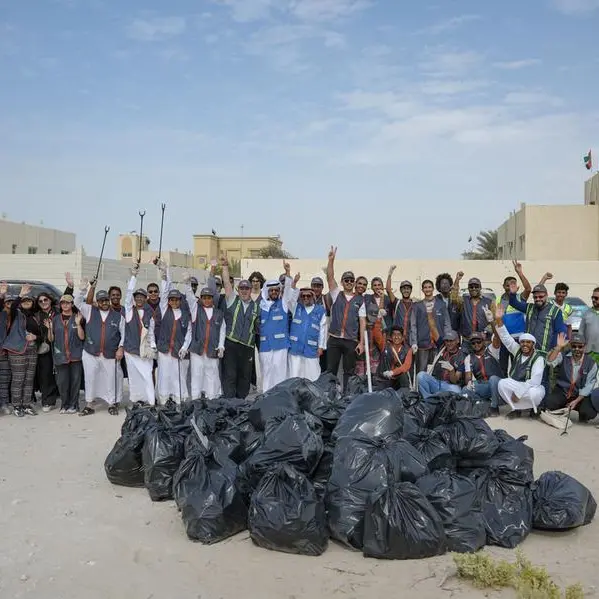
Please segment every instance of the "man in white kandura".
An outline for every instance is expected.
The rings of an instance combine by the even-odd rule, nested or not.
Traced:
[[[140,264],[136,262],[131,269],[131,277],[126,291],[124,307],[125,311],[125,334],[124,349],[128,375],[130,396],[130,401],[142,404],[155,405],[155,390],[152,375],[154,357],[155,353],[151,348],[148,334],[154,311],[147,304],[148,293],[144,288],[135,289]]]
[[[125,320],[121,313],[111,309],[109,294],[104,290],[99,290],[96,294],[97,307],[86,303],[88,282],[83,279],[74,303],[85,319],[85,343],[82,358],[85,381],[85,395],[86,407],[78,414],[85,416],[94,414],[93,404],[95,399],[101,399],[109,405],[108,412],[112,415],[118,415],[118,408],[122,399],[123,385],[123,374],[119,363],[123,356],[123,350],[125,327]]]
[[[160,311],[160,327],[158,338],[155,337],[155,319],[151,320],[149,332],[151,347],[158,350],[158,370],[157,395],[159,403],[163,405],[170,400],[180,403],[189,398],[187,382],[187,375],[190,361],[186,359],[191,339],[191,317],[188,309],[181,308],[182,294],[176,289],[171,287],[170,277],[168,269],[162,261],[158,266],[161,274]]]
[[[202,288],[200,292],[200,303],[198,304],[191,285],[186,281],[186,295],[187,303],[190,307],[192,324],[191,343],[189,347],[191,364],[191,399],[198,399],[203,395],[209,399],[218,398],[222,393],[219,369],[219,359],[223,358],[226,332],[226,325],[224,321],[224,312],[214,306],[214,300],[215,290],[209,287]]]
[[[320,358],[326,349],[328,330],[326,311],[324,305],[315,305],[315,294],[311,287],[305,287],[298,290],[296,286],[300,278],[299,272],[292,280],[287,276],[283,300],[293,317],[290,328],[289,338],[290,344],[288,356],[288,374],[289,378],[298,377],[315,381],[321,376]]]
[[[287,306],[283,301],[281,295],[281,285],[279,280],[270,280],[265,283],[262,290],[262,297],[260,301],[260,344],[259,353],[262,378],[262,389],[264,393],[287,378],[287,359],[289,343],[289,323]],[[284,266],[287,278],[290,271],[290,265],[284,261]]]
[[[538,413],[537,409],[545,395],[545,389],[542,383],[545,366],[545,360],[542,354],[535,349],[536,340],[534,336],[528,333],[520,334],[518,341],[514,340],[504,325],[502,319],[504,312],[503,306],[497,305],[495,313],[495,329],[505,347],[512,355],[512,366],[508,378],[501,379],[498,384],[498,393],[512,411],[505,416],[511,419],[521,416],[523,410],[529,409],[532,416]],[[490,310],[485,310],[486,317],[490,322],[493,317]]]

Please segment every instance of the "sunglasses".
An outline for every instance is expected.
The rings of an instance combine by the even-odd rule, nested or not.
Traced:
[[[239,289],[237,290],[242,291],[250,291],[251,288],[249,287],[242,286],[237,288]]]
[[[353,278],[347,278],[343,279],[343,282],[348,283],[354,283],[355,281],[355,279]]]
[[[37,302],[42,303],[47,303],[51,301],[47,298],[41,298],[37,300],[39,301]]]
[[[471,289],[480,289],[481,286],[476,284],[472,284],[474,285],[468,285],[468,288]]]
[[[592,300],[595,301],[599,301],[599,296],[592,296]]]
[[[159,292],[159,290],[157,290],[151,289],[153,290],[148,290],[148,293],[151,294],[158,294]]]
[[[482,344],[483,342],[483,340],[479,339],[475,339],[470,341],[470,343],[473,345]]]
[[[583,349],[585,346],[582,344],[571,344],[571,349]]]
[[[311,294],[301,294],[301,299],[309,299],[313,297],[313,295]]]
[[[323,284],[317,283],[311,285],[313,286],[311,287],[316,288],[323,288]]]

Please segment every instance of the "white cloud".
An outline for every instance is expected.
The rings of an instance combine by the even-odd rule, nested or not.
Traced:
[[[471,70],[480,65],[483,58],[481,54],[472,51],[460,52],[445,51],[441,48],[429,53],[429,58],[421,63],[421,68],[437,76],[451,76],[463,73]]]
[[[509,61],[502,61],[493,63],[493,66],[500,69],[509,70],[517,70],[541,64],[541,59],[531,58],[529,59],[524,59]]]
[[[127,28],[127,33],[128,37],[137,41],[149,42],[162,41],[175,37],[183,33],[186,28],[186,18],[173,16],[171,17],[140,19],[135,19]]]
[[[552,0],[553,6],[560,12],[570,15],[578,15],[587,14],[599,9],[599,0]]]
[[[544,105],[554,107],[562,106],[564,103],[562,99],[539,91],[525,91],[521,92],[513,92],[509,93],[505,96],[504,101],[507,104],[524,106],[525,105]]]
[[[455,16],[417,31],[418,34],[425,34],[438,35],[458,28],[463,25],[481,20],[480,15],[469,14],[464,15]]]
[[[476,91],[488,87],[490,83],[484,80],[468,80],[462,79],[458,80],[436,79],[432,79],[422,84],[421,89],[424,94],[431,95],[456,95]]]

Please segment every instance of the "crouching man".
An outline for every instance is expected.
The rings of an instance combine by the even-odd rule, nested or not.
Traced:
[[[430,372],[421,372],[417,374],[418,389],[424,400],[434,394],[441,392],[449,392],[460,393],[463,376],[465,356],[460,347],[458,334],[454,331],[450,331],[445,335],[444,346],[436,356],[432,364],[429,368]]]
[[[579,415],[579,422],[586,422],[596,417],[598,413],[590,399],[596,382],[598,369],[596,362],[589,355],[585,354],[586,344],[585,337],[575,332],[569,342],[564,334],[560,333],[557,337],[556,347],[547,355],[547,364],[556,368],[556,384],[554,389],[544,400],[542,406],[549,411],[555,411],[566,408],[570,408],[577,411]],[[564,355],[563,351],[569,344],[570,351]]]
[[[504,308],[498,304],[495,315],[495,330],[501,341],[513,357],[509,378],[502,379],[498,385],[498,391],[501,398],[510,406],[511,411],[505,416],[510,419],[520,417],[523,410],[530,410],[530,417],[537,415],[537,409],[545,395],[545,389],[542,383],[545,366],[545,360],[540,352],[535,349],[536,341],[535,337],[528,333],[520,334],[518,343],[512,338],[503,323]]]

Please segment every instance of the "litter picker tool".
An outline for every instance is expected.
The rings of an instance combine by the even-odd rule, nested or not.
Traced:
[[[160,231],[159,242],[159,248],[158,255],[157,259],[154,260],[155,264],[160,260],[161,256],[162,245],[163,233],[164,220],[164,216],[166,205],[167,204],[162,203],[161,206],[161,212],[162,210],[161,219]]]
[[[563,430],[560,434],[560,436],[563,436],[568,435],[568,426],[570,422],[570,417],[572,409],[572,403],[570,403],[566,417],[566,419],[565,426]]]
[[[182,393],[181,372],[181,360],[182,359],[178,358],[178,377],[179,389],[179,393],[180,407],[182,404]]]
[[[143,211],[139,211],[140,221],[140,230],[138,242],[138,264],[142,263],[141,262],[142,253],[143,235],[143,223],[144,217],[146,213],[144,209]]]
[[[104,252],[107,235],[110,230],[110,226],[105,226],[104,231],[104,237],[103,241],[100,255],[99,260],[95,277],[96,282],[97,281],[99,276],[101,266],[103,258],[103,254]]]
[[[369,344],[368,333],[365,329],[364,336],[364,344],[365,350],[366,368],[368,388],[368,392],[371,393],[372,391],[372,385],[371,370],[370,357]]]

